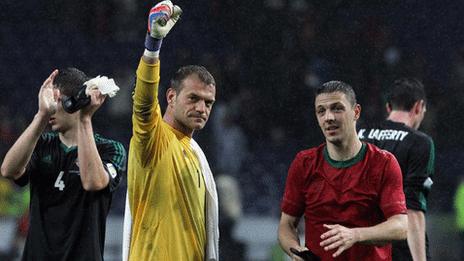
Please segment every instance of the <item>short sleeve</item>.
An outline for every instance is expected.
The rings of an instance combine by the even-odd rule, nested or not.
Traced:
[[[28,171],[29,167],[30,164],[27,165],[26,171],[22,176],[15,180],[14,181],[15,184],[22,187],[26,186],[28,184],[30,180],[30,171]]]
[[[304,214],[305,206],[305,196],[304,189],[303,174],[305,170],[302,158],[298,154],[292,163],[289,169],[288,174],[286,181],[285,189],[283,197],[281,204],[281,208],[282,212],[295,217],[299,217]]]
[[[109,176],[109,183],[107,187],[108,191],[111,192],[115,191],[121,182],[123,174],[126,169],[126,151],[121,143],[109,140],[108,143],[105,143],[100,154],[104,167]]]
[[[41,148],[45,145],[45,134],[42,134],[37,142],[37,143],[31,156],[31,158],[27,164],[25,172],[21,177],[15,180],[14,179],[15,185],[16,184],[22,187],[27,185],[28,184],[34,180],[31,177],[32,173],[36,173],[38,172],[40,155],[42,154]]]
[[[388,153],[387,161],[385,165],[381,184],[380,193],[380,207],[384,214],[385,218],[389,219],[388,218],[394,215],[407,213],[405,202],[405,196],[403,191],[402,176],[401,170],[399,165],[396,159],[392,154]]]
[[[408,209],[420,210],[425,212],[427,209],[427,196],[432,184],[433,184],[432,179],[434,172],[435,150],[433,141],[429,138],[422,135],[412,147],[411,145],[411,151],[407,154],[409,155],[408,160],[406,173],[404,173],[404,190]]]

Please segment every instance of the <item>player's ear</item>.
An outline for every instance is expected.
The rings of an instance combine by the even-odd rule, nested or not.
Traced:
[[[420,114],[423,108],[424,102],[423,100],[418,100],[420,101],[416,101],[413,106],[413,110],[414,114]]]
[[[387,115],[388,114],[390,114],[392,110],[392,107],[390,103],[388,101],[385,106],[386,106]]]
[[[354,109],[355,114],[354,116],[354,120],[356,121],[360,118],[361,110],[361,105],[359,104],[355,104]]]
[[[420,100],[420,103],[419,103],[421,110],[421,112],[426,109],[425,106],[426,108],[425,104],[426,105],[424,100]]]
[[[173,88],[168,88],[166,92],[166,97],[168,105],[168,106],[172,106],[174,101],[175,101],[177,93],[176,92]]]

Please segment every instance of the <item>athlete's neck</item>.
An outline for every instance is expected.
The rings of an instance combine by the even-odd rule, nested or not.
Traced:
[[[188,128],[184,125],[175,119],[175,117],[168,111],[165,112],[163,119],[164,121],[173,128],[187,136],[191,138],[193,135],[193,130],[192,130]]]
[[[387,119],[391,121],[396,122],[402,123],[411,128],[415,125],[415,122],[414,117],[412,117],[410,112],[408,111],[402,111],[395,110],[391,111]]]
[[[326,143],[328,153],[331,159],[338,161],[345,161],[353,158],[358,154],[362,147],[362,143],[357,136],[355,136],[349,140],[346,141],[339,144],[336,144],[329,142]]]
[[[77,130],[75,129],[71,129],[64,132],[59,132],[59,137],[61,142],[68,147],[77,146]]]

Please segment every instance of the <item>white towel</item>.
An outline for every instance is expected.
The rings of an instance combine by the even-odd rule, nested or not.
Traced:
[[[89,95],[90,90],[94,88],[99,89],[99,90],[103,95],[107,95],[111,98],[115,96],[120,89],[115,83],[115,81],[111,78],[109,78],[105,76],[100,76],[100,75],[96,77],[89,80],[84,83],[84,85],[88,86],[86,88],[86,94]]]
[[[219,218],[218,199],[216,186],[211,169],[204,153],[195,140],[191,139],[191,145],[200,162],[201,167],[205,182],[207,192],[206,199],[207,214],[206,221],[207,222],[206,227],[207,243],[206,250],[205,261],[219,261]],[[129,259],[132,219],[131,215],[129,201],[126,193],[126,198],[123,233],[123,242],[122,261],[128,261]]]
[[[210,168],[208,162],[204,153],[200,147],[195,140],[191,139],[191,145],[199,160],[204,178],[207,192],[206,199],[207,210],[206,225],[207,243],[205,261],[219,261],[219,220],[218,199],[216,186],[211,169]]]
[[[132,220],[128,196],[128,191],[127,189],[126,193],[125,212],[124,214],[123,231],[122,254],[122,261],[128,261],[129,259],[129,254],[131,239],[131,232]]]

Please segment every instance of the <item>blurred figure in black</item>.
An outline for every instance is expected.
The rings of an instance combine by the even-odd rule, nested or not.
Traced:
[[[392,256],[394,261],[413,260],[418,261],[430,260],[426,230],[425,213],[427,209],[427,196],[433,183],[431,178],[434,172],[435,150],[433,140],[426,134],[418,130],[424,118],[426,110],[426,96],[423,84],[419,80],[411,78],[403,78],[395,81],[388,92],[386,107],[388,117],[384,122],[358,127],[358,135],[360,139],[374,144],[393,153],[399,162],[403,177],[403,185],[408,211],[408,235],[407,240],[393,242]]]

